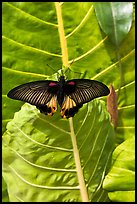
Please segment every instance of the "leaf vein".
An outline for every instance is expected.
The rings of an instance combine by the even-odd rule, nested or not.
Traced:
[[[56,57],[63,57],[61,55],[48,52],[44,50],[41,50],[37,48],[26,45],[22,43],[16,41],[5,36],[2,36],[2,38],[9,41],[14,44],[16,44],[21,47],[25,47],[25,49],[28,49],[32,51],[33,50],[35,52],[40,52],[44,54]]]
[[[70,37],[72,35],[81,27],[82,27],[82,26],[89,16],[92,9],[93,9],[93,4],[89,9],[87,13],[84,17],[76,28],[70,33],[66,36],[66,39]]]
[[[47,170],[55,171],[64,172],[76,172],[76,170],[74,169],[62,169],[50,167],[43,166],[35,164],[26,159],[20,154],[15,150],[12,148],[10,148],[11,150],[23,160],[27,163],[35,167]]]
[[[45,186],[32,183],[31,183],[24,178],[20,175],[19,174],[12,166],[9,166],[9,167],[12,171],[12,172],[16,174],[17,177],[18,175],[18,179],[19,178],[25,183],[29,185],[34,187],[46,189],[57,190],[79,190],[79,186],[69,187],[71,186],[55,186],[53,187],[49,186]]]
[[[135,104],[130,105],[124,106],[118,108],[118,110],[122,110],[120,109],[124,110],[123,109],[135,108]]]
[[[24,136],[28,139],[32,141],[34,143],[41,146],[49,148],[58,150],[63,151],[67,151],[72,152],[72,149],[62,148],[48,145],[43,144],[31,138],[26,134],[18,127],[16,123],[13,124],[17,127],[17,128],[23,135]]]
[[[24,11],[19,8],[8,2],[5,2],[5,3],[14,9],[15,9],[20,12],[26,15],[27,16],[31,17],[32,19],[36,19],[35,20],[44,24],[53,26],[58,27],[58,25],[56,24],[45,21],[35,16],[34,16],[31,14]]]
[[[48,124],[57,129],[65,133],[70,135],[70,132],[66,131],[63,129],[51,123],[45,119],[40,118],[38,114],[36,114],[38,118],[44,122],[48,123]]]
[[[120,62],[118,61],[114,63],[99,73],[97,74],[93,77],[92,78],[92,79],[96,79],[96,78],[110,70]],[[126,55],[122,58],[119,60],[123,61],[127,59],[125,58],[127,58],[134,53],[135,49],[132,50]]]
[[[75,62],[85,57],[90,54],[101,45],[103,45],[104,41],[108,38],[107,36],[102,40],[98,43],[98,44],[88,51],[82,55],[74,59],[69,61],[69,65],[70,64],[73,62]]]
[[[103,147],[102,148],[99,156],[97,161],[96,162],[96,166],[95,164],[94,170],[91,175],[90,180],[89,178],[88,183],[90,183],[95,173],[100,159],[104,150],[104,148],[106,144],[109,134],[110,128],[109,128],[107,136],[105,139],[104,144],[103,142]],[[109,161],[109,158],[111,154],[111,150],[109,153],[108,160],[106,160]],[[107,161],[106,164],[104,167],[104,171],[106,167],[107,166]],[[102,125],[101,130],[103,127]],[[99,135],[98,133],[98,135],[97,138]],[[97,140],[96,139],[96,141],[97,141]],[[95,145],[94,146],[95,148]]]
[[[26,72],[18,70],[11,69],[13,68],[1,67],[4,69],[8,71],[17,73],[25,75],[23,74],[28,75],[30,75],[38,77],[39,76],[40,77],[44,77],[44,78],[48,76],[45,75],[36,73],[28,72],[24,71]]]

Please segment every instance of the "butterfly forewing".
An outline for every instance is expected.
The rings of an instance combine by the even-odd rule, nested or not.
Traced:
[[[77,104],[83,104],[88,102],[94,99],[95,98],[108,95],[109,94],[109,90],[107,86],[100,82],[94,80],[82,79],[76,79],[68,81],[67,80],[66,87],[66,94],[70,96],[75,102]]]
[[[55,96],[58,90],[58,82],[54,81],[46,80],[44,81],[37,81],[28,83],[18,86],[13,89],[8,93],[8,97],[12,98],[13,99],[19,100],[30,103],[30,104],[38,106],[43,106],[47,104],[51,99],[54,94]]]

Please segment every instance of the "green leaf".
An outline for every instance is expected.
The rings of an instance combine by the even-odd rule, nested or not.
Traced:
[[[133,5],[133,3],[131,2],[95,2],[94,5],[98,21],[102,29],[110,38],[113,43],[117,46],[121,43],[128,33],[131,27],[132,23]]]
[[[81,201],[80,191],[76,173],[75,161],[74,161],[72,144],[68,124],[68,120],[60,119],[59,113],[54,117],[47,119],[47,116],[41,115],[35,107],[28,104],[24,104],[19,112],[16,113],[13,120],[8,123],[6,132],[3,137],[3,172],[4,178],[9,187],[8,190],[11,202],[17,201],[46,202],[60,201],[64,202]],[[74,119],[74,128],[76,135],[79,152],[83,171],[86,184],[88,188],[89,199],[90,201],[101,184],[113,148],[114,134],[113,129],[110,124],[108,113],[105,110],[105,105],[103,101],[95,101],[84,106]]]
[[[108,190],[109,192],[109,196],[112,201],[121,202],[135,202],[135,190],[134,192],[135,186],[135,161],[134,163],[135,157],[135,141],[134,137],[132,137],[128,139],[116,148],[113,154],[113,163],[114,163],[111,170],[106,177],[103,184],[104,189]]]
[[[9,202],[9,199],[7,190],[7,186],[3,177],[2,178],[2,202]]]

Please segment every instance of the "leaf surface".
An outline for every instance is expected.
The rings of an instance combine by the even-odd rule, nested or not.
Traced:
[[[128,33],[130,29],[132,24],[132,20],[133,6],[132,2],[105,2],[101,3],[99,2],[95,2],[94,5],[96,12],[97,17],[100,25],[102,29],[110,38],[113,43],[117,46],[121,43]]]
[[[106,177],[103,184],[104,188],[109,191],[109,196],[112,201],[121,202],[131,202],[135,201],[135,191],[134,193],[135,185],[135,161],[134,163],[135,157],[135,144],[134,137],[132,137],[128,139],[116,148],[113,154],[113,163],[114,163],[111,170]]]
[[[11,201],[32,201],[39,202],[45,201],[52,202],[56,200],[64,202],[81,201],[80,191],[77,176],[69,128],[67,120],[59,119],[59,115],[58,115],[47,120],[47,117],[42,115],[35,107],[28,104],[24,104],[19,112],[16,113],[13,120],[8,123],[7,130],[3,137],[3,163],[4,177],[8,185],[10,198]],[[90,103],[89,106],[85,105],[78,115],[74,118],[75,129],[82,167],[86,184],[88,187],[88,192],[90,200],[94,197],[94,193],[101,183],[113,148],[113,144],[114,134],[113,129],[110,124],[108,113],[105,110],[104,102],[100,102],[96,101]]]

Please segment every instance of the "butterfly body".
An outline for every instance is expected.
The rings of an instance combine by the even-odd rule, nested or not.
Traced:
[[[65,80],[64,76],[61,76],[58,83],[57,99],[58,103],[60,106],[61,107],[64,100],[65,94],[65,90],[64,92],[65,86]]]
[[[82,107],[83,104],[88,102],[96,98],[101,96],[105,96],[109,94],[109,90],[107,86],[100,82],[92,80],[86,79],[74,79],[66,81],[64,76],[60,76],[59,81],[55,81],[47,80],[31,82],[18,86],[13,89],[8,93],[8,97],[16,100],[20,100],[31,104],[36,106],[40,111],[40,112],[45,114],[52,115],[56,112],[57,108],[57,101],[61,109],[61,115],[64,119],[65,118],[73,117],[78,110]]]

